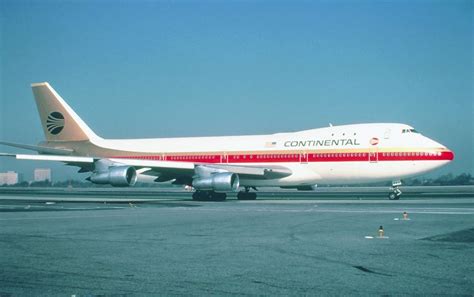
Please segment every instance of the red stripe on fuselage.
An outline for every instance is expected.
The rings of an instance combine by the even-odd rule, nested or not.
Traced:
[[[246,154],[202,154],[204,155],[192,154],[188,155],[184,154],[134,155],[124,156],[114,156],[109,158],[137,159],[140,160],[166,161],[174,161],[200,163],[275,163],[336,162],[361,162],[376,161],[380,162],[391,161],[450,161],[454,159],[454,154],[450,151],[441,151],[437,152],[429,151],[421,151],[417,152],[371,152],[341,153],[310,153],[288,154],[282,153],[254,154],[250,153]]]

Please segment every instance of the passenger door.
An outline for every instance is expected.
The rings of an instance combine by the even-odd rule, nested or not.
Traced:
[[[224,154],[221,154],[221,162],[219,163],[228,163],[228,157],[226,153],[222,153]]]
[[[308,162],[308,154],[307,152],[304,152],[300,153],[300,163],[303,164],[307,164]]]
[[[378,149],[377,147],[373,147],[369,149],[368,158],[369,162],[372,163],[377,163],[378,161]]]

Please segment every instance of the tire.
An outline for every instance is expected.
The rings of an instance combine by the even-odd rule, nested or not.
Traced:
[[[227,194],[225,193],[217,193],[215,192],[211,194],[211,199],[209,200],[214,201],[225,201],[226,199]]]
[[[192,198],[195,201],[208,201],[212,200],[213,196],[212,195],[209,191],[197,191],[193,193]]]
[[[389,200],[398,200],[399,198],[395,192],[390,192],[388,196]]]
[[[198,191],[193,193],[192,198],[195,201],[225,201],[227,196],[226,193],[218,193],[211,191]]]
[[[257,194],[255,193],[243,192],[239,192],[237,195],[238,200],[256,200],[257,196]]]
[[[257,194],[255,193],[249,193],[248,198],[248,200],[256,200],[257,196]]]

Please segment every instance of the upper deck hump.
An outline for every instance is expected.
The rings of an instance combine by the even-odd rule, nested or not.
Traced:
[[[360,124],[333,126],[299,131],[260,135],[226,136],[192,137],[160,138],[130,139],[105,139],[96,144],[106,148],[126,151],[143,152],[189,152],[193,151],[197,152],[210,151],[249,151],[266,149],[268,150],[280,148],[284,141],[301,138],[303,139],[328,138],[336,136],[349,135],[357,135],[360,137],[365,137],[369,135],[381,134],[388,129],[399,130],[410,128],[410,126],[404,124],[388,123],[373,123],[371,124]]]

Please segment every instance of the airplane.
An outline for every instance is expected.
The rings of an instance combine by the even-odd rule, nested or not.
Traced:
[[[253,200],[257,198],[257,187],[274,187],[304,189],[313,189],[318,184],[351,184],[384,181],[393,181],[388,198],[395,201],[401,197],[400,179],[425,173],[445,165],[454,159],[454,153],[445,146],[421,134],[409,125],[393,123],[375,123],[332,126],[295,132],[260,135],[145,139],[105,139],[95,134],[88,126],[47,82],[31,84],[46,140],[36,145],[19,144],[4,141],[0,144],[35,151],[39,154],[18,154],[2,153],[1,156],[25,160],[59,161],[68,165],[80,167],[79,173],[90,172],[89,181],[96,184],[106,184],[118,187],[133,186],[139,177],[156,182],[170,182],[195,189],[192,199],[202,201],[224,201],[228,192],[238,192],[238,200]]]

